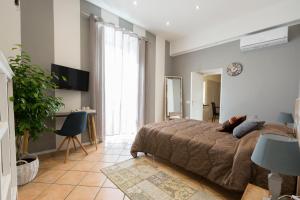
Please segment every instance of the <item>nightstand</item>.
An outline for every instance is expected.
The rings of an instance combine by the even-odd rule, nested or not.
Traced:
[[[260,187],[250,184],[248,184],[244,193],[241,200],[263,200],[263,198],[265,198],[269,196],[269,191]]]

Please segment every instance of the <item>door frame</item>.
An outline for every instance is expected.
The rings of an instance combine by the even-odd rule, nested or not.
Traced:
[[[213,75],[221,75],[221,79],[220,96],[220,101],[219,118],[219,122],[221,122],[222,117],[223,103],[222,99],[223,95],[223,70],[224,72],[223,68],[216,68],[214,69],[204,70],[196,71],[192,71],[191,74],[190,91],[190,118],[191,116],[191,112],[193,105],[191,102],[193,101],[192,96],[193,92],[192,91],[193,88],[192,73],[198,73],[202,75],[202,76]],[[202,116],[203,114],[203,106],[202,108]],[[202,118],[203,120],[203,115]]]

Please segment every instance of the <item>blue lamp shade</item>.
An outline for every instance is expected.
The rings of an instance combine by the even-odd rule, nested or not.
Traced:
[[[285,124],[292,123],[290,124],[294,123],[293,115],[290,113],[281,112],[278,117],[278,121]]]
[[[259,138],[253,153],[251,157],[251,160],[258,165],[273,172],[293,176],[300,176],[300,152],[298,142],[296,139],[274,134],[262,134]]]

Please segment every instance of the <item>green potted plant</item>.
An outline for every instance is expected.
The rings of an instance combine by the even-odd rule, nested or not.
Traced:
[[[16,138],[17,156],[18,184],[22,185],[27,183],[34,179],[38,171],[39,163],[37,156],[28,154],[28,148],[29,140],[35,140],[45,131],[50,129],[46,124],[47,120],[52,119],[55,113],[64,105],[61,98],[49,95],[49,92],[54,90],[56,86],[50,73],[48,73],[36,65],[32,65],[30,56],[24,51],[18,52],[15,57],[9,57],[9,64],[15,75],[13,78],[13,86],[14,94],[11,99],[14,103],[15,125]],[[12,49],[15,50],[19,50],[20,46]]]

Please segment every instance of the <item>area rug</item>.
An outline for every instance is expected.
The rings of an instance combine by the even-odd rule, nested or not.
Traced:
[[[149,161],[145,158],[139,158],[137,159],[131,159],[114,165],[106,168],[102,169],[102,172],[121,190],[132,200],[216,200],[215,196],[211,194],[204,190],[200,190],[193,187],[184,181],[178,178],[164,172],[155,167],[151,161]]]

